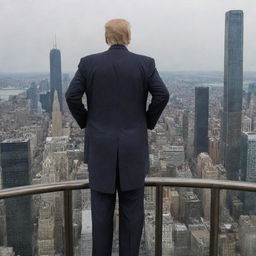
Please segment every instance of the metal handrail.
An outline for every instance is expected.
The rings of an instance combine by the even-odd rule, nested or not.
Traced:
[[[211,189],[211,212],[210,247],[209,251],[211,256],[218,256],[218,242],[219,220],[219,212],[220,190],[230,190],[251,191],[256,192],[256,183],[235,181],[204,179],[197,179],[158,177],[147,177],[145,180],[145,186],[151,186],[156,187],[156,211],[155,244],[155,256],[162,256],[162,215],[163,191],[163,187],[180,187],[203,188]],[[0,199],[3,199],[20,196],[56,192],[64,191],[64,206],[65,240],[65,247],[66,255],[71,256],[73,255],[72,208],[72,190],[83,189],[89,189],[89,179],[84,180],[79,180],[45,184],[31,185],[5,189],[0,190]]]
[[[89,188],[89,181],[87,180],[75,180],[73,181],[68,181],[55,183],[43,184],[32,185],[22,186],[4,189],[0,190],[0,199],[4,199],[7,198],[20,196],[27,195],[39,194],[55,192],[65,191],[81,189],[85,189]]]

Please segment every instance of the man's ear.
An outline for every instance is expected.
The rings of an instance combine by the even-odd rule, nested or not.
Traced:
[[[107,45],[108,43],[108,41],[106,37],[105,36],[105,41]]]

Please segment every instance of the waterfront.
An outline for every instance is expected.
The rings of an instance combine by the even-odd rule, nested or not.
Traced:
[[[20,94],[24,92],[26,90],[14,88],[8,88],[6,89],[0,89],[0,100],[3,101],[8,100],[9,96],[12,96]]]

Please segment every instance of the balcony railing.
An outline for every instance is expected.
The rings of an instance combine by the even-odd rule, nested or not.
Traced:
[[[156,187],[156,193],[155,224],[155,256],[162,256],[162,235],[163,193],[163,187],[180,187],[203,188],[211,189],[210,230],[210,241],[209,256],[218,256],[218,242],[219,220],[219,212],[220,190],[230,190],[249,191],[256,192],[256,183],[221,180],[199,179],[168,178],[156,177],[148,177],[145,182],[145,186]],[[65,251],[67,256],[71,256],[73,255],[72,208],[72,191],[80,189],[89,189],[89,184],[88,180],[78,180],[74,181],[71,181],[38,185],[32,185],[0,190],[0,199],[3,199],[20,196],[56,192],[64,191],[64,210],[65,240]]]

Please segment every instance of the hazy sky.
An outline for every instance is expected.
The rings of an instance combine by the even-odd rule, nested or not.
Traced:
[[[62,70],[74,72],[81,57],[89,54],[106,50],[108,46],[104,40],[104,23],[113,18],[124,18],[131,22],[132,28],[132,41],[128,48],[134,52],[154,57],[159,71],[168,70],[172,71],[181,70],[223,70],[224,42],[224,32],[225,12],[232,9],[240,9],[244,11],[244,70],[256,71],[256,0],[250,0],[113,0],[0,0],[0,72],[9,72],[7,73],[38,71],[49,71],[49,52],[53,45],[54,34],[57,34],[57,43],[62,55]]]

